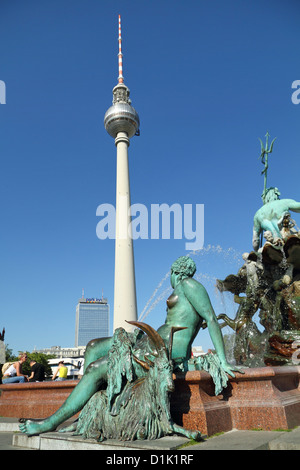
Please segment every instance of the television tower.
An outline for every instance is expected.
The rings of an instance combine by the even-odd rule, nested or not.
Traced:
[[[117,151],[116,205],[115,262],[114,293],[114,330],[119,327],[123,327],[127,331],[133,328],[124,320],[131,321],[137,321],[136,289],[135,278],[133,243],[131,228],[129,167],[128,158],[128,148],[130,144],[130,138],[139,133],[139,117],[136,111],[131,105],[131,100],[129,99],[130,91],[124,83],[123,71],[121,25],[121,18],[119,14],[119,34],[118,38],[119,48],[118,58],[119,70],[118,83],[113,89],[113,104],[106,112],[104,118],[104,125],[109,135],[114,138]]]

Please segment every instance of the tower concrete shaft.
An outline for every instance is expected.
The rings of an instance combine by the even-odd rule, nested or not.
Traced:
[[[115,250],[114,300],[114,330],[120,326],[129,331],[131,328],[125,320],[130,321],[137,321],[136,285],[135,276],[133,241],[132,237],[130,207],[131,203],[130,192],[129,164],[128,159],[128,148],[130,144],[129,138],[125,132],[119,132],[115,140],[117,151],[117,167],[116,190],[116,227]]]

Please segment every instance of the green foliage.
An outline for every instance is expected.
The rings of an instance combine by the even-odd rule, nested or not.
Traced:
[[[15,356],[13,353],[12,349],[10,349],[8,345],[5,345],[5,350],[6,362],[11,362],[16,361],[18,360],[18,356]]]
[[[175,449],[177,450],[181,450],[194,445],[197,444],[199,444],[199,440],[197,441],[193,439],[190,439],[189,441],[181,445],[177,448]],[[203,442],[205,441],[204,438],[206,436],[202,436],[202,437],[201,441]]]

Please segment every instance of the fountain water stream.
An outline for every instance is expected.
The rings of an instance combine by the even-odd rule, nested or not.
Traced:
[[[221,293],[216,287],[217,278],[215,274],[219,276],[226,272],[229,265],[234,269],[238,269],[242,258],[242,253],[232,248],[223,248],[219,245],[210,245],[199,250],[190,251],[187,255],[194,259],[197,265],[197,271],[194,278],[205,286],[209,293],[213,305],[217,312],[223,312],[227,313],[232,311],[234,304],[230,296],[225,293]],[[144,321],[150,313],[154,315],[155,308],[159,307],[160,313],[165,311],[165,303],[172,290],[169,279],[170,275],[170,271],[168,271],[161,280],[146,303],[139,317],[139,321]]]

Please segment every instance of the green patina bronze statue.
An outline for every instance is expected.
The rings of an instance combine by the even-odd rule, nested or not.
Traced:
[[[282,234],[280,230],[280,227],[283,223],[284,218],[289,214],[289,211],[300,212],[300,203],[292,199],[279,199],[280,193],[278,189],[273,187],[271,187],[266,190],[265,199],[265,203],[256,213],[254,217],[253,234],[253,249],[257,252],[260,245],[260,235],[265,231],[269,231],[275,240],[282,240]]]
[[[257,211],[254,217],[253,234],[253,238],[252,242],[254,251],[257,252],[262,243],[262,235],[264,231],[269,232],[274,240],[275,244],[280,244],[279,240],[283,238],[281,230],[284,224],[284,219],[290,215],[288,211],[300,212],[300,203],[292,199],[284,199],[280,200],[280,193],[278,188],[272,187],[267,188],[267,174],[269,166],[268,161],[268,156],[272,153],[274,141],[277,139],[274,138],[269,147],[268,140],[270,136],[267,131],[266,138],[266,142],[265,147],[260,138],[261,150],[260,158],[264,166],[262,173],[264,176],[264,187],[262,195],[263,206]]]
[[[260,367],[264,365],[295,365],[294,357],[300,336],[300,233],[295,221],[291,219],[290,211],[300,212],[300,203],[292,199],[280,199],[280,193],[277,187],[267,187],[268,156],[272,152],[274,139],[269,148],[268,141],[269,135],[267,132],[265,148],[261,141],[261,153],[260,157],[265,167],[262,173],[264,175],[263,206],[255,213],[253,229],[253,246],[254,252],[243,254],[244,264],[235,275],[231,274],[223,280],[217,280],[217,287],[221,292],[228,291],[234,294],[234,299],[239,305],[235,318],[231,319],[225,314],[219,314],[218,319],[226,321],[219,326],[229,325],[235,332],[233,355],[237,364],[253,367]],[[263,331],[258,328],[253,318],[257,312]]]
[[[171,284],[173,288],[173,292],[167,301],[167,316],[165,322],[157,331],[159,336],[167,347],[172,343],[171,358],[175,368],[187,364],[191,357],[191,349],[193,341],[204,322],[207,327],[216,351],[216,359],[211,360],[211,364],[206,364],[206,371],[214,370],[219,367],[223,376],[227,373],[234,377],[233,371],[241,371],[238,367],[232,366],[227,362],[224,349],[224,344],[221,330],[207,292],[203,285],[192,278],[196,271],[196,266],[193,260],[187,256],[183,256],[174,262],[171,268]],[[26,420],[20,426],[20,430],[29,435],[33,435],[55,430],[59,425],[79,412],[100,389],[105,389],[108,381],[108,372],[110,368],[109,356],[114,344],[114,337],[94,339],[88,343],[85,355],[85,368],[83,377],[62,406],[51,416],[41,421]],[[136,336],[133,348],[134,356],[143,363],[147,362],[153,353],[153,347],[148,335],[142,334]],[[173,338],[174,327],[177,331]],[[210,361],[203,361],[204,364]],[[139,373],[135,372],[138,378]]]
[[[145,332],[151,348],[151,358],[145,354],[145,360],[138,359],[134,353],[136,341],[136,334],[128,333],[122,327],[116,330],[113,337],[113,346],[109,352],[107,382],[107,388],[94,394],[82,410],[76,428],[75,435],[79,435],[85,438],[94,438],[100,441],[107,439],[130,440],[156,439],[176,433],[195,440],[201,440],[201,432],[187,430],[175,424],[171,418],[169,396],[174,389],[173,372],[173,363],[170,359],[171,355],[173,334],[182,329],[172,329],[169,347],[168,349],[160,335],[150,326],[141,322],[129,322]],[[65,431],[73,430],[72,426],[65,429]]]

